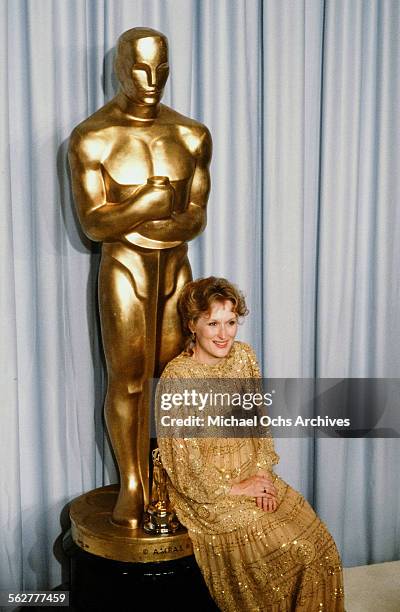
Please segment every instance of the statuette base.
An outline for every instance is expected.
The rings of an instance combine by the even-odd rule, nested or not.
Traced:
[[[87,492],[76,499],[71,503],[70,512],[72,538],[77,545],[86,552],[108,559],[119,561],[145,563],[175,560],[192,555],[193,551],[192,543],[185,529],[181,527],[174,533],[166,535],[156,535],[145,532],[143,528],[133,530],[126,527],[116,525],[111,521],[112,513],[118,494],[118,485],[110,485]]]

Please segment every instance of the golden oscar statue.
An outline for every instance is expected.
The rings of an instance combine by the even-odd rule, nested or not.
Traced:
[[[169,72],[167,39],[162,33],[148,28],[132,28],[120,36],[117,47],[115,69],[121,90],[112,100],[76,127],[71,136],[69,154],[74,197],[80,222],[85,233],[91,240],[103,242],[99,278],[99,303],[103,345],[107,362],[108,384],[105,406],[106,423],[119,470],[120,484],[118,497],[113,489],[113,507],[108,529],[133,537],[141,527],[143,509],[149,502],[149,456],[150,452],[148,380],[159,375],[165,364],[181,351],[180,324],[177,309],[177,297],[182,286],[192,278],[187,253],[187,242],[202,232],[206,224],[206,206],[210,188],[209,166],[212,146],[210,134],[205,126],[160,103]],[[107,486],[98,498],[98,503],[106,505]],[[79,514],[70,512],[74,525],[90,505]],[[77,540],[82,539],[83,527]]]

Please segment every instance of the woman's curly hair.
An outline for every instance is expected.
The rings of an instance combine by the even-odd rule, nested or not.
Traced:
[[[209,313],[214,302],[222,302],[228,300],[232,302],[233,306],[233,312],[242,317],[248,315],[248,311],[243,293],[234,285],[225,279],[212,276],[211,277],[203,278],[187,283],[183,288],[180,294],[178,302],[178,308],[180,313],[182,325],[182,329],[185,341],[184,350],[190,354],[193,349],[193,335],[189,325],[194,323],[205,313]]]

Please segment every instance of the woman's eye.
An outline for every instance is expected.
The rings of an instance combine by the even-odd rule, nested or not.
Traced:
[[[216,326],[216,322],[211,322],[210,321],[209,326]]]
[[[233,320],[228,323],[232,326],[236,325],[236,320]]]

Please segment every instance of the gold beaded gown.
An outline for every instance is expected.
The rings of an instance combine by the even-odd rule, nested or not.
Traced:
[[[275,452],[272,438],[171,438],[157,438],[163,464],[168,474],[168,489],[171,501],[181,522],[187,529],[192,542],[196,559],[211,594],[222,612],[344,612],[344,601],[341,560],[332,536],[304,497],[273,472],[273,467],[280,459]],[[161,378],[185,379],[198,378],[260,378],[260,370],[254,353],[249,345],[236,341],[227,357],[215,366],[200,364],[183,352],[166,366]],[[276,512],[266,512],[256,507],[255,497],[228,495],[231,485],[259,472],[270,472],[274,479],[278,497],[278,506]]]

